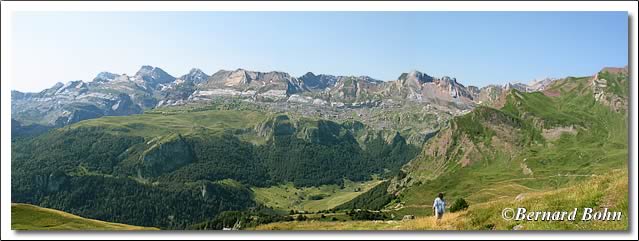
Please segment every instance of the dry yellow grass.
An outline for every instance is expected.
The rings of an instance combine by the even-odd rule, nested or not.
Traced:
[[[28,204],[12,203],[11,210],[11,226],[12,230],[160,230],[153,227],[145,227],[116,223],[107,222],[103,221],[85,218],[58,210],[46,208]]]
[[[523,230],[628,230],[628,178],[626,170],[615,170],[610,172],[605,176],[594,176],[588,180],[570,187],[549,191],[535,191],[526,193],[521,201],[503,198],[478,204],[472,205],[468,210],[454,213],[446,213],[438,223],[434,217],[420,217],[416,219],[404,221],[359,221],[327,222],[313,221],[274,223],[258,226],[255,230],[510,230],[517,226]],[[600,210],[604,208],[624,213],[620,221],[556,221],[552,222],[544,221],[522,221],[506,220],[502,218],[501,214],[504,208],[516,208],[523,207],[528,210],[549,211],[560,211],[588,207]]]
[[[446,213],[441,220],[438,221],[434,216],[428,217],[422,217],[402,222],[402,224],[399,228],[399,230],[458,230],[458,223],[461,215],[466,213],[464,212],[457,212],[455,213]]]
[[[455,230],[457,221],[461,213],[447,213],[438,223],[435,217],[424,217],[403,221],[392,220],[384,221],[349,221],[341,222],[305,221],[299,221],[274,223],[258,226],[253,230]]]

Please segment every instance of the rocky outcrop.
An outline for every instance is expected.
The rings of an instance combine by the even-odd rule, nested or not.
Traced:
[[[159,85],[166,84],[173,82],[176,78],[170,75],[163,70],[157,67],[154,67],[146,65],[141,67],[141,68],[135,75],[135,81],[139,82],[143,84],[143,86],[147,86],[151,88],[155,88]]]
[[[345,102],[349,103],[373,99],[380,96],[384,86],[385,86],[383,81],[377,80],[367,76],[339,76],[335,85],[329,92],[329,100],[332,102]]]
[[[192,83],[198,85],[207,81],[209,77],[208,75],[201,70],[197,68],[193,68],[186,74],[180,77],[179,79],[185,81],[183,82]]]
[[[162,173],[166,173],[174,170],[193,161],[195,157],[190,147],[184,138],[178,134],[170,134],[172,135],[158,137],[151,140],[147,143],[148,148],[143,153],[141,156],[142,167],[145,174],[154,176]]]
[[[480,88],[473,86],[466,87],[450,76],[434,77],[416,70],[401,74],[395,81],[382,81],[366,76],[347,76],[319,75],[309,72],[298,78],[280,71],[261,72],[238,69],[233,71],[221,70],[209,76],[199,69],[194,68],[177,79],[159,68],[145,65],[132,76],[101,71],[91,82],[71,81],[64,84],[59,82],[50,88],[37,93],[11,92],[12,117],[24,124],[58,125],[67,125],[81,120],[111,115],[127,115],[140,113],[145,109],[169,105],[181,105],[193,102],[232,97],[257,102],[293,103],[297,105],[322,106],[339,109],[350,108],[367,108],[378,107],[385,102],[394,105],[403,105],[408,102],[424,104],[430,109],[436,109],[456,115],[473,109],[476,104],[480,104],[500,108],[503,104],[503,96],[513,89],[524,91],[537,91],[544,90],[558,80],[548,78],[532,82],[529,86],[521,83],[507,84],[502,86],[492,85]],[[618,110],[624,109],[627,105],[623,96],[607,94],[618,85],[619,80],[602,78],[598,75],[592,80],[592,89],[597,100]],[[605,72],[616,76],[623,74],[627,75],[627,68],[605,68]]]
[[[489,85],[480,89],[478,93],[474,98],[478,104],[486,105],[497,108],[501,108],[503,104],[504,99],[503,99],[507,92],[504,87],[496,85]]]
[[[296,78],[292,77],[288,73],[274,71],[268,72],[258,72],[241,69],[238,69],[234,71],[221,70],[210,76],[206,83],[202,83],[197,89],[201,91],[214,91],[222,89],[242,92],[251,91],[255,91],[257,95],[262,95],[270,97],[277,95],[284,98],[296,93],[302,92],[307,90],[302,81]]]
[[[628,94],[629,88],[627,91],[628,85],[628,71],[627,66],[623,68],[612,68],[608,67],[603,69],[592,78],[591,87],[595,100],[607,106],[618,112],[627,110],[628,106]]]
[[[97,75],[92,82],[86,83],[82,81],[71,81],[65,84],[59,83],[50,88],[37,93],[24,93],[13,90],[11,105],[13,118],[25,124],[37,124],[49,126],[61,126],[71,124],[83,120],[109,115],[127,115],[141,113],[144,108],[155,106],[156,101],[153,95],[153,91],[145,89],[128,76],[103,72]]]
[[[433,77],[418,71],[412,71],[410,72],[401,74],[398,79],[391,83],[385,92],[387,96],[403,98],[411,101],[432,103],[445,106],[449,103],[455,103],[461,107],[465,104],[469,104],[473,103],[473,96],[469,90],[464,86],[457,82],[456,78],[445,76],[439,78]]]
[[[41,190],[45,192],[57,192],[64,188],[67,184],[68,176],[64,172],[60,171],[55,171],[48,174],[42,175],[38,175],[34,177],[34,184]]]
[[[551,85],[556,81],[559,79],[553,78],[544,78],[542,79],[534,80],[530,83],[528,85],[528,90],[531,91],[542,91],[546,89],[546,87],[550,86]]]
[[[296,130],[293,124],[287,115],[275,115],[275,116],[268,118],[264,121],[256,126],[255,131],[258,136],[265,137],[272,137],[293,135]]]
[[[311,72],[309,72],[304,75],[298,78],[305,84],[303,85],[311,91],[323,91],[327,89],[328,88],[332,88],[337,82],[338,77],[331,75],[327,75],[323,74],[317,75]]]
[[[497,152],[508,155],[519,149],[512,143],[518,143],[517,139],[521,131],[519,122],[503,112],[491,108],[479,106],[468,114],[453,118],[450,122],[450,126],[441,130],[433,137],[424,144],[420,154],[415,158],[402,167],[400,175],[394,177],[389,186],[388,192],[396,194],[417,182],[432,180],[445,173],[452,166],[464,168],[479,160],[494,159]]]

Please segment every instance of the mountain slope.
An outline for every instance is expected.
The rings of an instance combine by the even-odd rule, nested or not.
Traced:
[[[197,91],[193,93],[192,99],[202,100],[203,99],[209,99],[216,96],[241,96],[264,99],[274,101],[287,99],[288,96],[307,90],[303,82],[296,78],[292,77],[288,73],[274,71],[270,72],[258,72],[241,69],[232,71],[221,70],[210,76],[208,80],[197,87]]]
[[[12,118],[24,124],[38,124],[57,127],[71,124],[86,119],[90,119],[105,116],[115,116],[136,114],[141,113],[144,108],[148,108],[156,105],[157,101],[154,88],[174,80],[174,78],[158,68],[153,68],[149,66],[143,66],[135,76],[119,75],[106,72],[102,72],[92,81],[88,83],[81,81],[71,81],[66,84],[59,83],[50,88],[37,93],[24,93],[12,90]]]
[[[417,154],[417,148],[411,145],[396,131],[375,130],[355,121],[341,123],[289,114],[267,112],[256,110],[227,110],[225,106],[211,106],[200,109],[170,107],[139,115],[116,117],[105,117],[83,121],[30,138],[16,140],[12,146],[12,201],[39,205],[54,208],[97,219],[146,226],[169,228],[184,228],[230,210],[246,210],[258,206],[249,187],[267,187],[291,182],[297,187],[306,187],[326,185],[341,185],[346,181],[368,181],[375,174],[384,177],[395,175],[397,168]],[[219,181],[230,179],[239,184],[230,186]]]
[[[144,65],[133,75],[100,72],[91,82],[71,81],[65,84],[59,83],[50,88],[37,93],[24,93],[12,90],[12,118],[24,125],[37,124],[55,127],[63,126],[87,119],[97,118],[103,116],[116,116],[138,114],[146,110],[164,106],[179,106],[194,103],[205,104],[210,101],[221,98],[226,99],[238,98],[264,105],[294,103],[323,112],[327,107],[331,110],[349,108],[368,108],[381,106],[386,101],[393,101],[385,105],[405,105],[426,103],[444,107],[444,110],[454,112],[471,108],[473,96],[463,85],[457,83],[456,79],[447,77],[435,78],[415,71],[403,74],[397,81],[380,81],[367,76],[338,76],[308,73],[298,78],[280,71],[261,72],[238,69],[232,71],[221,70],[209,76],[196,67],[177,79],[160,68]]]
[[[615,170],[606,175],[590,177],[571,186],[551,191],[534,191],[523,193],[521,200],[509,199],[502,199],[497,201],[471,205],[467,210],[453,213],[446,213],[439,224],[434,217],[420,217],[410,220],[332,222],[328,221],[303,221],[271,223],[258,226],[252,229],[259,230],[515,230],[580,230],[584,231],[601,230],[615,230],[620,231],[628,229],[628,181],[627,171]],[[501,217],[502,209],[522,207],[530,211],[553,210],[567,210],[571,211],[576,207],[594,207],[596,212],[601,212],[605,207],[610,212],[623,212],[619,221],[579,221],[583,216],[583,209],[578,210],[577,221],[555,221],[551,222],[539,221],[523,221],[505,220]]]
[[[604,172],[611,169],[624,168],[627,163],[627,101],[620,110],[609,105],[607,101],[597,100],[592,88],[593,77],[567,79],[550,86],[545,91],[558,91],[558,95],[547,96],[539,92],[523,93],[513,89],[505,98],[505,105],[499,110],[488,107],[478,107],[469,114],[453,118],[449,128],[442,131],[425,145],[421,154],[402,168],[402,173],[388,190],[397,194],[408,209],[431,204],[424,197],[433,197],[439,192],[446,192],[450,200],[461,196],[473,204],[504,197],[513,197],[520,193],[533,189],[545,190],[565,186],[586,176]],[[627,78],[626,74],[620,73],[618,78]]]
[[[27,204],[11,203],[11,230],[81,230],[85,231],[90,230],[158,230],[157,228],[143,227],[124,224],[106,222],[92,219],[88,219],[64,212],[52,209],[44,208]]]
[[[407,73],[402,73],[399,77],[393,84],[392,88],[388,91],[398,91],[406,98],[419,101],[425,101],[440,102],[444,101],[449,102],[467,103],[472,102],[473,97],[466,87],[458,83],[456,79],[446,76],[439,78],[432,77],[418,71],[412,71]]]
[[[177,79],[156,68],[144,66],[134,77],[101,72],[92,83],[72,82],[33,94],[14,92],[16,119],[12,124],[12,147],[12,201],[42,205],[97,219],[173,229],[192,227],[228,211],[238,212],[265,208],[274,199],[276,208],[292,208],[383,209],[398,215],[411,214],[424,215],[436,193],[444,191],[450,200],[463,196],[472,205],[510,199],[522,193],[543,192],[570,186],[588,178],[615,169],[623,169],[627,163],[627,128],[628,68],[606,68],[593,76],[565,78],[544,83],[543,92],[528,92],[526,85],[509,85],[497,88],[466,87],[449,77],[437,78],[415,71],[401,75],[396,81],[384,82],[367,77],[332,76],[308,74],[298,79],[282,72],[220,71],[210,76],[196,69]],[[341,187],[350,182],[364,183],[378,178],[389,179],[360,195],[342,190],[345,195],[311,196],[328,200],[303,200],[310,191],[318,187]],[[299,199],[282,204],[263,190],[287,193],[293,190]],[[30,118],[52,120],[62,127],[50,130],[46,126],[19,123]],[[122,97],[117,103],[103,98],[99,103],[85,100],[102,94]]]
[[[605,68],[596,75],[576,78],[571,77],[555,81],[544,88],[543,92],[524,93],[513,87],[502,96],[500,109],[480,105],[469,113],[452,118],[447,126],[426,142],[420,154],[404,166],[396,178],[392,179],[384,193],[374,188],[344,205],[341,209],[376,209],[389,215],[416,215],[418,219],[405,221],[352,221],[342,222],[316,221],[275,223],[258,226],[258,230],[433,230],[508,230],[513,229],[536,230],[625,230],[628,226],[628,179],[627,175],[628,151],[628,106],[627,97],[628,71],[618,68]],[[611,212],[622,212],[621,220],[610,222],[595,221],[539,222],[505,221],[501,216],[503,208],[525,207],[529,210],[571,210],[577,206],[580,216],[586,207],[601,211],[606,208]],[[436,224],[430,214],[432,201],[438,192],[444,192],[447,200],[464,198],[471,206],[465,211],[447,214],[441,224]],[[371,205],[382,201],[382,205]]]

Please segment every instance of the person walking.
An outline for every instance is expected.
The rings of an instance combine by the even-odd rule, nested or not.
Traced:
[[[443,193],[440,192],[435,200],[434,199],[433,208],[434,215],[436,218],[438,223],[442,218],[445,210],[445,202]]]

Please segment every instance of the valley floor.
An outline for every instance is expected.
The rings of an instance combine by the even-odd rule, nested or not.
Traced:
[[[266,188],[252,188],[256,196],[257,201],[265,205],[288,212],[290,210],[301,210],[313,212],[323,210],[328,210],[346,202],[380,184],[384,180],[374,180],[363,182],[353,182],[346,179],[343,186],[335,185],[324,185],[317,187],[312,187],[296,188],[291,182],[284,185],[274,186]]]

